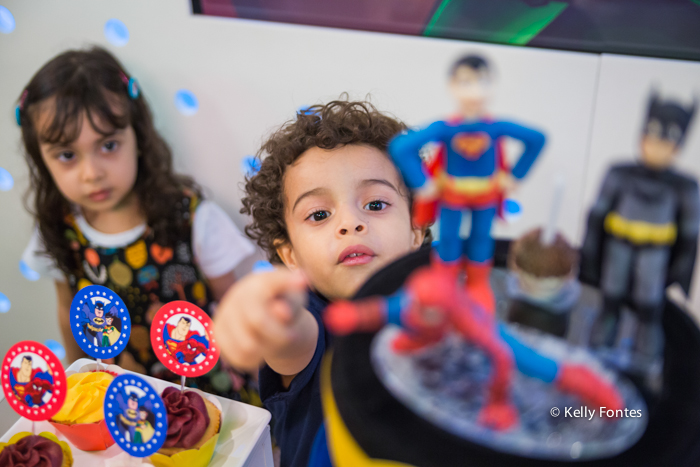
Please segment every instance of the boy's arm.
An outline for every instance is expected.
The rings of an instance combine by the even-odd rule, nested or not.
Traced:
[[[293,305],[293,302],[301,303],[299,296],[303,296],[306,284],[302,276],[285,269],[278,269],[271,272],[251,274],[241,279],[225,294],[220,303],[214,320],[217,334],[222,353],[234,367],[255,371],[265,361],[278,374],[293,377],[307,366],[313,356],[318,338],[318,326],[312,314],[301,305]]]
[[[86,356],[82,351],[76,342],[72,334],[70,323],[70,308],[73,297],[71,290],[67,282],[55,281],[57,297],[58,319],[66,353],[66,358],[70,364],[77,360]]]

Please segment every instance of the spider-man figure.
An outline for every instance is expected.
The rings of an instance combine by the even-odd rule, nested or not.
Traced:
[[[325,312],[324,321],[329,330],[336,334],[376,331],[387,323],[399,325],[403,331],[393,343],[393,349],[400,353],[406,353],[440,341],[449,329],[454,329],[466,340],[475,344],[485,352],[491,360],[493,369],[486,403],[482,410],[479,420],[483,425],[499,430],[508,429],[518,423],[518,414],[510,399],[510,383],[514,364],[521,373],[556,385],[559,390],[577,396],[587,405],[615,410],[623,408],[623,401],[615,387],[585,366],[560,363],[539,354],[522,343],[491,315],[470,299],[468,293],[458,288],[453,276],[442,268],[430,266],[418,270],[411,275],[403,289],[391,296],[372,298],[356,302],[341,301],[331,304]]]

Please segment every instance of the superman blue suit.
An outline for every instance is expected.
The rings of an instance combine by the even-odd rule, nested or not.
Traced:
[[[491,236],[492,223],[502,200],[502,194],[497,175],[507,169],[499,157],[499,138],[506,136],[521,141],[526,148],[510,173],[517,179],[521,179],[527,174],[545,144],[545,136],[539,132],[511,122],[478,120],[469,123],[463,122],[438,121],[424,129],[397,136],[389,145],[389,151],[410,189],[419,190],[428,184],[430,178],[436,187],[438,194],[429,210],[440,211],[440,241],[436,250],[441,264],[456,273],[464,256],[467,275],[467,288],[476,301],[488,310],[493,311],[493,297],[488,283],[491,263],[494,251],[494,241]],[[431,174],[419,155],[420,149],[428,142],[438,142],[442,147],[440,165]],[[460,238],[459,233],[463,210],[471,210],[471,230],[469,238],[463,242]],[[415,215],[425,208],[418,199],[414,208],[414,221],[424,225],[431,223],[433,215]]]
[[[49,373],[38,368],[32,370],[30,377],[29,382],[23,383],[17,381],[17,374],[20,368],[11,368],[9,378],[12,389],[18,399],[24,401],[29,407],[40,406],[44,405],[43,397],[48,392],[52,392],[54,382],[53,378]]]

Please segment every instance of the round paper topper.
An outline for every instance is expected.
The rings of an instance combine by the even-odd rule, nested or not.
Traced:
[[[65,400],[67,388],[66,376],[62,364],[58,359],[45,345],[32,341],[22,341],[11,347],[3,358],[0,378],[5,396],[13,410],[22,416],[33,421],[39,421],[48,420],[60,410]]]
[[[147,457],[158,451],[166,440],[167,430],[167,414],[165,404],[157,391],[142,378],[134,374],[123,374],[113,379],[106,392],[104,406],[104,414],[105,422],[113,439],[125,452],[135,457]]]
[[[70,322],[73,335],[80,348],[90,356],[97,359],[106,359],[115,357],[124,350],[128,342],[131,331],[131,322],[128,310],[121,298],[113,291],[105,287],[97,285],[91,285],[80,290],[73,299],[70,311]]]
[[[151,327],[151,344],[158,358],[165,367],[175,373],[182,376],[193,377],[201,376],[212,370],[219,358],[220,350],[214,336],[212,319],[200,308],[186,301],[173,301],[161,307],[154,317]]]

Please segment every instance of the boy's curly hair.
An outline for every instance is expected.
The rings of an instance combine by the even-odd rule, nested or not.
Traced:
[[[256,155],[257,159],[262,159],[258,173],[246,178],[245,187],[246,196],[242,200],[243,206],[240,212],[252,215],[253,221],[245,229],[246,234],[257,242],[260,247],[266,252],[271,262],[282,263],[275,249],[281,243],[289,240],[284,218],[284,192],[283,181],[287,167],[294,163],[305,151],[313,147],[329,150],[351,144],[362,144],[376,148],[386,153],[390,139],[407,128],[402,122],[380,112],[370,103],[363,101],[336,100],[324,105],[313,106],[297,113],[296,119],[288,121],[265,142]],[[261,158],[266,152],[268,157]]]

